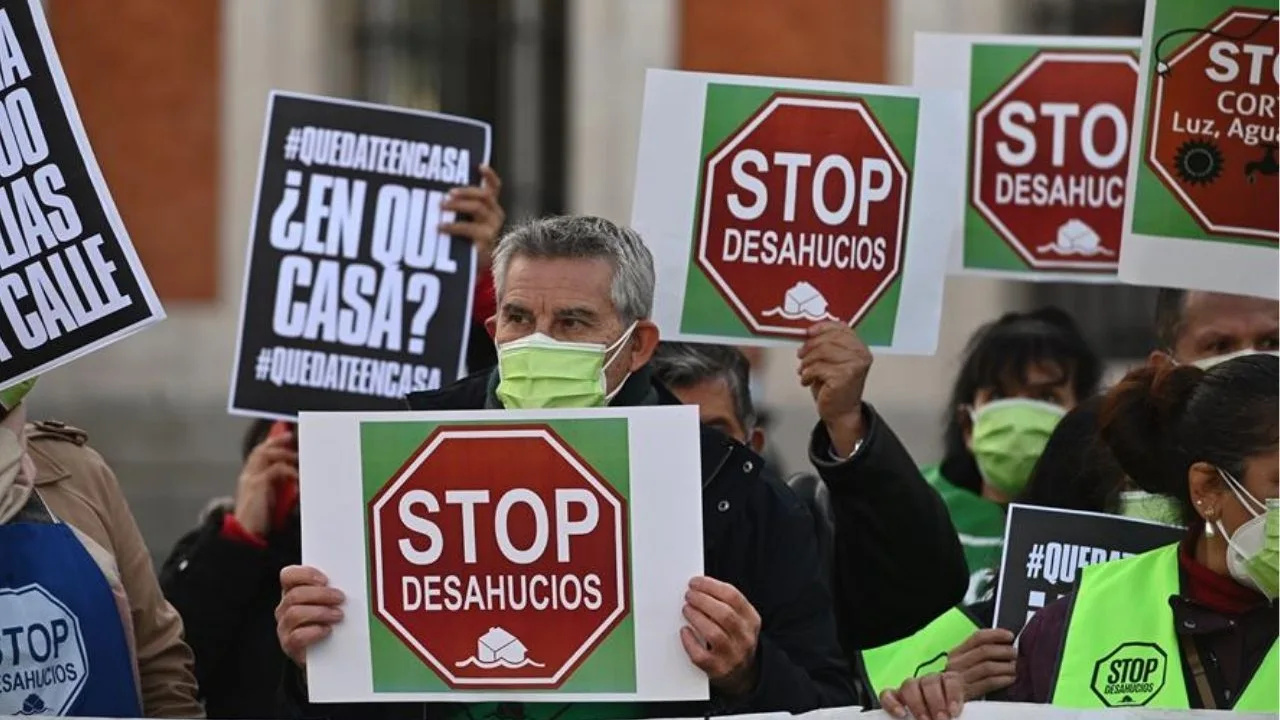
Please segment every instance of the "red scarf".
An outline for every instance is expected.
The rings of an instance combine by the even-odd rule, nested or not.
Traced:
[[[1229,575],[1222,575],[1199,563],[1194,556],[1194,548],[1199,536],[1198,532],[1193,534],[1180,547],[1179,560],[1185,579],[1183,595],[1195,602],[1219,613],[1231,615],[1239,615],[1266,603],[1266,598],[1261,593],[1238,582]]]

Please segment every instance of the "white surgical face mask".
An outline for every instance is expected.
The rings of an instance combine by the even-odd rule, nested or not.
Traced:
[[[1195,361],[1191,364],[1201,369],[1206,371],[1215,366],[1236,358],[1257,354],[1265,354],[1280,357],[1280,352],[1266,351],[1261,351],[1250,348],[1226,354],[1204,358]]]

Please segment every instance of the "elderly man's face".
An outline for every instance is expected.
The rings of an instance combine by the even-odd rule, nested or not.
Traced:
[[[1274,300],[1206,292],[1188,292],[1185,299],[1182,328],[1172,352],[1174,359],[1183,364],[1244,350],[1277,351],[1278,347],[1277,338],[1280,333],[1280,306]]]
[[[612,300],[613,267],[607,259],[537,258],[518,256],[512,258],[507,268],[503,296],[499,298],[497,315],[486,323],[498,346],[540,332],[559,341],[611,345],[621,337],[626,328]],[[657,327],[648,321],[640,321],[629,340],[618,350],[617,359],[605,370],[609,390],[617,387],[629,373],[637,370],[648,362],[658,342]]]
[[[698,405],[701,424],[712,427],[732,438],[751,447],[759,453],[764,449],[764,432],[758,428],[746,428],[735,412],[734,399],[729,385],[725,380],[716,378],[687,386],[669,388],[684,405]]]

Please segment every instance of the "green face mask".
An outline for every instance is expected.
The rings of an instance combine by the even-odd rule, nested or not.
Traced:
[[[1139,490],[1122,492],[1119,497],[1119,515],[1127,517],[1170,525],[1180,526],[1182,522],[1182,513],[1181,506],[1176,498],[1167,495],[1155,494]]]
[[[1257,584],[1260,591],[1270,599],[1275,600],[1280,593],[1280,499],[1273,498],[1266,501],[1264,541],[1261,550],[1246,562],[1246,568],[1249,575]]]
[[[19,404],[31,390],[38,380],[38,377],[33,377],[11,386],[0,390],[0,416],[5,415]]]
[[[562,342],[540,333],[502,344],[498,349],[499,381],[495,394],[505,409],[554,409],[599,407],[605,405],[620,389],[625,380],[611,392],[607,392],[605,371],[620,353],[620,349],[630,337],[635,327],[635,322],[610,346],[588,343]]]
[[[1066,412],[1061,406],[1052,403],[1022,398],[995,400],[972,411],[973,425],[970,448],[983,479],[1009,497],[1018,496],[1026,486],[1033,468],[1043,451],[1053,430]]]
[[[1275,600],[1280,592],[1280,499],[1272,498],[1260,501],[1245,489],[1243,485],[1229,473],[1219,468],[1219,473],[1239,502],[1253,517],[1239,526],[1233,533],[1227,533],[1221,519],[1215,520],[1214,527],[1228,542],[1227,563],[1229,572],[1234,579],[1247,587],[1253,587],[1271,600]]]

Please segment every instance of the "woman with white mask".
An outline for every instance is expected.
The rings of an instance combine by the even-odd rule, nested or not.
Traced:
[[[1277,657],[1277,551],[1280,544],[1278,441],[1280,434],[1280,359],[1256,353],[1217,364],[1208,370],[1169,364],[1135,370],[1108,393],[1101,417],[1101,434],[1126,473],[1143,491],[1176,498],[1188,533],[1182,542],[1125,559],[1085,568],[1078,591],[1036,613],[1018,641],[1017,680],[1007,699],[1082,708],[1137,707],[1172,709],[1216,709],[1273,713],[1280,709],[1280,661]]]

